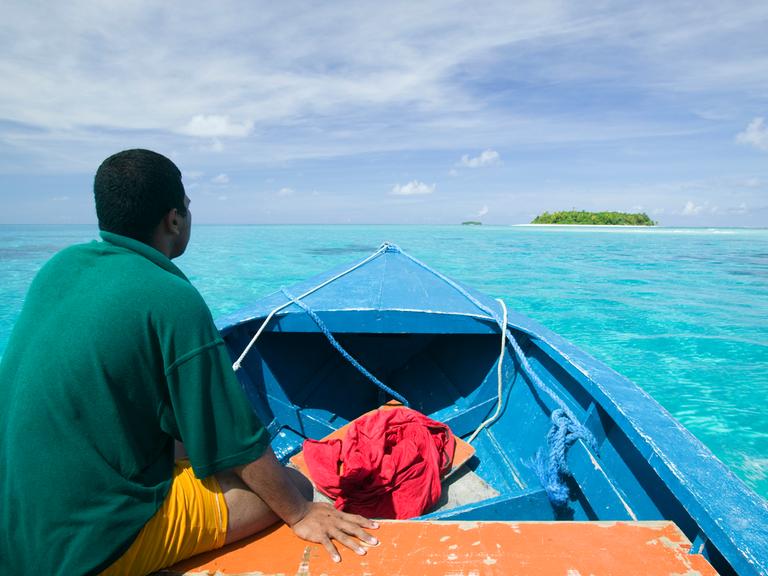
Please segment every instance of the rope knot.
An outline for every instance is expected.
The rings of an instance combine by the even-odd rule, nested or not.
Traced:
[[[543,449],[538,450],[535,461],[535,471],[546,491],[551,503],[558,508],[567,505],[569,495],[569,490],[565,479],[572,475],[568,468],[566,458],[568,448],[579,439],[583,440],[594,450],[596,446],[595,439],[589,430],[575,419],[570,412],[561,408],[553,411],[551,415],[552,426],[547,435],[547,443],[550,453],[545,457]]]

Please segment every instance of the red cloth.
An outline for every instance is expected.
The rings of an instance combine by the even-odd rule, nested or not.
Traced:
[[[448,426],[433,420],[416,411],[405,408],[374,411],[352,422],[343,441],[338,439],[322,441],[306,440],[303,446],[304,457],[312,479],[319,491],[334,499],[338,509],[372,518],[391,518],[404,519],[418,516],[437,502],[441,495],[441,476],[450,469],[455,448],[455,440]]]

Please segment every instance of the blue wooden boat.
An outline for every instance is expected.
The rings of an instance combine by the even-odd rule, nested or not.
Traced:
[[[284,461],[300,450],[305,438],[321,438],[394,398],[448,425],[457,436],[471,441],[476,453],[456,483],[458,500],[420,517],[435,520],[597,521],[672,520],[693,543],[691,552],[703,554],[720,574],[768,574],[768,504],[731,473],[714,455],[643,390],[576,347],[525,316],[506,310],[502,303],[450,279],[390,244],[385,244],[371,256],[274,293],[245,310],[220,320],[219,326],[254,410],[269,429],[276,454]],[[469,497],[460,495],[460,483],[469,482]]]

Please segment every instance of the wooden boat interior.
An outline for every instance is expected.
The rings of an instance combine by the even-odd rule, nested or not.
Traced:
[[[577,440],[568,453],[570,499],[567,506],[552,506],[533,465],[540,450],[547,456],[547,435],[551,425],[550,415],[557,405],[533,385],[508,345],[504,346],[501,415],[473,440],[476,454],[448,485],[441,506],[422,517],[434,520],[674,520],[697,548],[717,564],[718,549],[707,550],[709,542],[665,481],[608,413],[595,401],[590,379],[538,339],[519,329],[511,332],[540,380],[557,388],[557,395],[595,436],[596,450]],[[419,411],[450,426],[456,436],[466,438],[496,411],[498,400],[498,364],[500,356],[499,325],[487,319],[448,315],[426,321],[422,312],[375,312],[332,312],[324,316],[338,342],[362,365]],[[270,331],[265,331],[238,373],[257,414],[268,427],[276,454],[284,461],[300,450],[305,438],[320,439],[391,399],[333,348],[325,336],[301,311],[283,316]],[[224,335],[230,350],[244,350],[264,318],[237,325]],[[386,333],[365,330],[368,325],[386,326]],[[345,316],[355,314],[354,323]]]
[[[359,416],[395,399],[449,426],[455,435],[471,442],[476,454],[448,482],[439,506],[416,519],[431,522],[549,522],[672,521],[691,543],[691,553],[704,555],[719,573],[760,574],[768,567],[768,506],[688,431],[642,389],[558,335],[482,293],[450,279],[386,242],[372,255],[352,265],[334,269],[263,298],[249,308],[219,320],[220,330],[253,408],[268,429],[276,455],[284,462],[301,450],[304,439],[323,439]],[[568,471],[546,476],[547,465],[560,461]],[[503,347],[501,325],[507,329]]]

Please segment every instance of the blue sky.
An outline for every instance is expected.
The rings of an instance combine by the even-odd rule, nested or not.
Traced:
[[[451,224],[474,218],[489,224],[523,224],[542,211],[565,209],[643,211],[665,226],[768,226],[768,2],[560,2],[556,1],[512,2],[150,2],[128,0],[103,8],[100,2],[4,2],[0,37],[0,223],[95,223],[91,195],[92,176],[102,159],[114,152],[131,147],[151,148],[169,156],[181,167],[197,223],[358,223]]]

